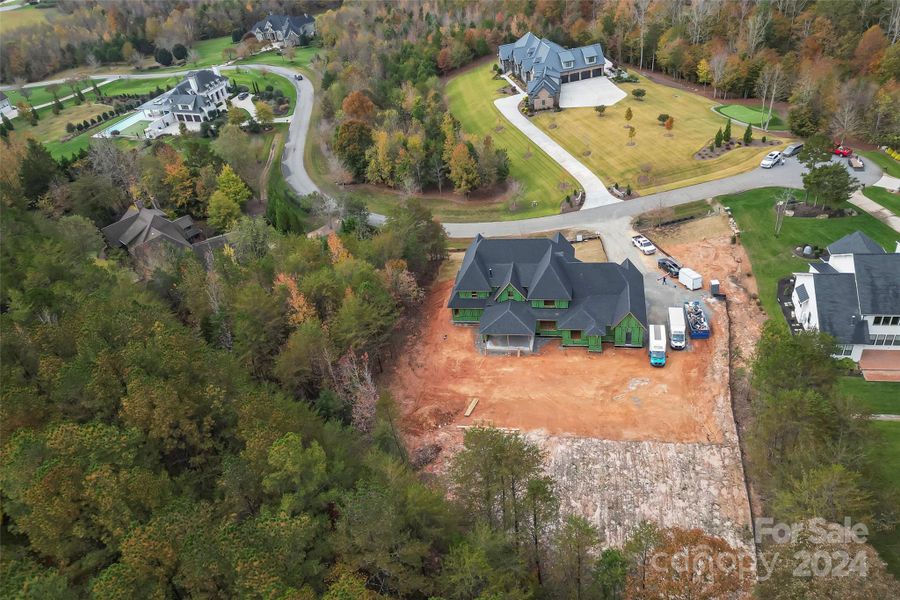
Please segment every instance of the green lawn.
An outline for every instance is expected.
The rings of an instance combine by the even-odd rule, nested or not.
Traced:
[[[252,69],[241,69],[241,71],[228,71],[223,73],[231,81],[240,85],[246,85],[252,89],[252,84],[255,80],[261,90],[265,89],[267,85],[272,85],[274,89],[280,89],[290,101],[290,109],[284,116],[291,114],[296,105],[296,89],[291,81],[288,79],[270,72],[265,73],[260,70]]]
[[[53,96],[46,86],[36,86],[38,87],[27,88],[30,94],[27,99],[17,90],[8,90],[5,92],[9,99],[11,104],[15,105],[20,101],[24,100],[34,106],[44,104],[53,101]],[[60,85],[56,96],[63,97],[70,95],[72,91],[70,87],[66,85]],[[0,13],[1,15],[6,13]]]
[[[171,71],[178,71],[204,68],[221,64],[225,62],[221,52],[226,48],[234,46],[230,35],[196,42],[192,48],[199,56],[196,62],[192,62],[181,65],[174,65],[157,69],[154,71],[163,73]]]
[[[699,159],[694,155],[710,144],[719,129],[725,126],[727,119],[711,110],[715,103],[699,95],[670,87],[639,77],[639,83],[618,86],[629,95],[606,109],[602,117],[592,108],[568,108],[559,112],[541,111],[531,121],[597,174],[607,184],[617,183],[623,188],[630,184],[641,196],[734,175],[757,168],[763,156],[786,145],[788,139],[769,135],[771,141],[780,141],[777,145],[737,147],[715,158]],[[662,113],[674,118],[673,130],[667,131],[657,119]],[[732,125],[732,138],[739,142],[743,132],[740,125]],[[635,99],[630,93],[637,88],[646,89],[644,100]],[[630,145],[628,125],[634,129],[635,136]],[[755,140],[762,137],[758,131],[754,133]],[[624,119],[631,110],[631,121]]]
[[[839,381],[839,388],[841,392],[856,399],[874,414],[900,414],[900,382],[868,382],[860,376],[844,376]]]
[[[21,8],[0,13],[0,34],[7,33],[18,28],[23,27],[46,23],[59,13],[56,8],[36,8],[32,6],[26,6]]]
[[[148,120],[141,120],[131,125],[120,131],[120,135],[126,136],[130,135],[137,136],[142,136],[145,130],[149,125],[152,122]]]
[[[900,177],[900,162],[894,159],[883,152],[878,150],[874,151],[858,151],[857,153],[877,164],[886,174],[895,177]]]
[[[278,55],[275,51],[271,51],[238,60],[235,64],[264,64],[276,66],[295,67],[303,67],[309,64],[310,60],[322,49],[313,47],[296,48],[296,55],[292,61],[288,60],[282,55]]]
[[[892,249],[898,234],[886,225],[866,213],[851,217],[823,220],[803,218],[785,218],[780,236],[774,236],[774,199],[781,188],[763,188],[738,194],[719,197],[719,203],[730,207],[741,230],[741,239],[749,255],[758,285],[761,300],[770,317],[781,318],[776,299],[777,281],[793,272],[806,272],[808,262],[793,256],[792,249],[807,244],[817,245],[823,247],[856,230],[862,231],[886,248]],[[797,195],[802,198],[802,191],[797,191]]]
[[[574,191],[576,183],[572,177],[503,117],[492,102],[502,96],[497,92],[507,82],[493,79],[490,64],[469,70],[450,80],[446,87],[446,95],[450,110],[461,123],[463,133],[483,137],[490,134],[496,146],[507,150],[510,161],[510,179],[518,182],[522,187],[515,212],[511,212],[505,203],[497,202],[478,206],[473,202],[471,212],[464,204],[448,202],[434,204],[433,209],[438,217],[445,220],[481,220],[485,218],[498,219],[521,219],[558,213],[560,203],[566,194]]]
[[[769,112],[761,109],[743,105],[736,105],[732,104],[719,106],[715,108],[716,111],[726,116],[755,126],[759,126],[763,124]],[[769,130],[782,130],[786,128],[784,123],[778,115],[774,113],[769,124]]]
[[[894,193],[884,188],[870,186],[863,190],[863,194],[872,200],[891,211],[896,215],[900,216],[900,195]]]
[[[182,77],[176,76],[148,79],[121,79],[108,84],[100,88],[103,94],[110,96],[125,94],[134,94],[139,95],[148,93],[153,91],[158,87],[164,90],[169,86],[174,86],[182,80]]]

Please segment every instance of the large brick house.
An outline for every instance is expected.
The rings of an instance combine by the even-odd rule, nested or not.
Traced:
[[[647,315],[642,274],[629,260],[620,263],[584,263],[575,258],[573,246],[559,233],[548,239],[487,239],[478,234],[467,250],[448,303],[454,323],[478,326],[479,340],[488,351],[533,351],[536,337],[561,337],[562,345],[587,347],[589,351],[600,352],[605,341],[616,346],[642,347],[647,330]]]
[[[540,38],[529,32],[515,42],[499,46],[498,53],[499,65],[504,72],[512,73],[524,83],[531,107],[535,110],[554,108],[559,105],[561,87],[567,83],[604,76],[605,68],[611,65],[605,58],[600,43],[571,49],[566,49],[552,41]]]
[[[269,15],[251,28],[249,33],[253,34],[259,42],[269,42],[276,45],[287,46],[296,46],[315,35],[316,29],[314,17],[305,14],[301,16]]]

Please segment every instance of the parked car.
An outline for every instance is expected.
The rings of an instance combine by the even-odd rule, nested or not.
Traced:
[[[846,146],[840,145],[835,145],[833,149],[833,154],[843,157],[848,157],[853,153],[852,149]]]
[[[639,249],[643,254],[648,255],[655,253],[656,249],[655,245],[642,235],[637,235],[632,237],[633,245]]]
[[[793,156],[799,153],[802,149],[804,145],[803,143],[795,143],[788,146],[783,152],[784,156],[788,157]]]
[[[238,95],[238,100],[242,100],[246,99],[249,95],[249,93],[247,92],[243,92]]]
[[[858,156],[852,156],[848,158],[848,163],[853,170],[857,171],[864,171],[865,167],[864,161]]]
[[[677,278],[680,270],[681,266],[678,262],[671,258],[667,257],[659,258],[657,262],[659,268],[666,273],[672,277]]]
[[[297,74],[296,76],[295,74],[295,79],[298,80],[298,81],[303,80],[303,76],[301,74]]]
[[[761,162],[760,165],[763,168],[770,168],[779,164],[783,164],[784,160],[782,153],[779,151],[774,151],[767,154]]]

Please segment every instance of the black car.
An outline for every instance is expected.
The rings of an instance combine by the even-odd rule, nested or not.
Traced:
[[[788,157],[793,156],[799,153],[802,149],[804,145],[803,143],[795,143],[786,147],[783,153],[784,156]]]
[[[678,262],[673,259],[668,257],[664,257],[657,260],[660,269],[673,277],[677,277],[680,271],[681,266]]]
[[[296,76],[295,74],[295,79],[298,80],[298,81],[303,80],[303,76],[299,74],[297,74]]]

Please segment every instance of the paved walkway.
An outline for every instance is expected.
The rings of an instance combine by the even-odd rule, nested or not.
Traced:
[[[885,174],[877,181],[873,185],[887,189],[892,191],[896,191],[900,190],[900,178],[893,177]]]
[[[508,77],[504,76],[509,83],[519,90],[519,94],[498,99],[494,103],[506,119],[515,126],[563,168],[573,176],[585,192],[585,201],[582,210],[622,202],[615,197],[607,191],[606,187],[597,175],[536,126],[526,117],[519,112],[518,105],[525,95],[515,82]]]
[[[854,192],[849,201],[856,206],[876,218],[883,222],[896,231],[900,233],[900,218],[888,209],[867,197],[860,191]]]

